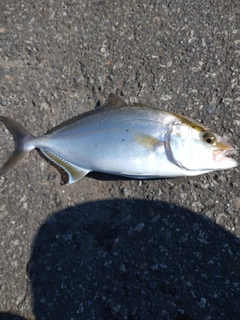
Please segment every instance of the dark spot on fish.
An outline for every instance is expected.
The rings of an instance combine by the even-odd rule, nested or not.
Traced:
[[[122,141],[125,141],[125,139],[122,139]]]
[[[130,130],[126,129],[126,133],[127,132]]]

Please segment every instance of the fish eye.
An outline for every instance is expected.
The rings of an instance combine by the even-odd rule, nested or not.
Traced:
[[[202,137],[205,142],[209,144],[214,144],[214,143],[216,140],[216,138],[214,134],[210,133],[204,133]]]

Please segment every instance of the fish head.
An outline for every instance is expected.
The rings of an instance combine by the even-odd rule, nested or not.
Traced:
[[[172,161],[184,170],[198,171],[207,172],[217,170],[221,170],[233,168],[238,165],[237,161],[229,156],[236,154],[236,150],[223,138],[209,129],[199,124],[188,122],[190,123],[178,123],[171,126],[167,135],[167,141],[166,145],[171,162]]]

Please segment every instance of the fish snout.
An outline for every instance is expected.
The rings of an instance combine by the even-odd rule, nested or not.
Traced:
[[[213,150],[213,157],[214,161],[222,165],[224,165],[225,168],[232,168],[237,166],[238,164],[238,162],[233,158],[230,157],[238,154],[235,148],[233,148],[230,144],[222,148]]]

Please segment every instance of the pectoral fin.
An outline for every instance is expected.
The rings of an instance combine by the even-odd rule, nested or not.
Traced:
[[[85,169],[78,167],[64,160],[53,153],[49,151],[41,149],[42,153],[48,158],[56,164],[67,172],[69,178],[68,183],[71,184],[72,184],[84,177],[89,171]]]
[[[135,134],[134,137],[135,141],[141,145],[142,146],[150,150],[151,151],[156,151],[158,148],[163,146],[164,144],[164,143],[155,137],[146,134],[138,133],[139,134]]]

